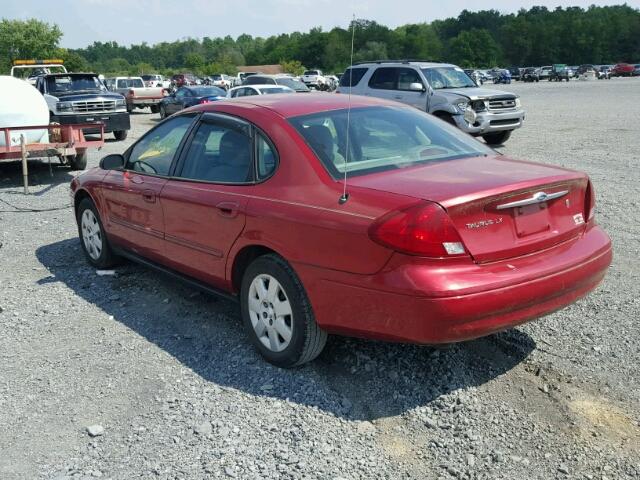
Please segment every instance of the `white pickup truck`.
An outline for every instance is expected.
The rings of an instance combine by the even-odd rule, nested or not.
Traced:
[[[306,87],[314,88],[318,90],[323,90],[328,89],[328,82],[324,75],[322,71],[318,70],[308,70],[303,73],[302,77],[302,81],[308,86]]]
[[[160,86],[156,87],[145,87],[142,77],[116,77],[105,80],[110,91],[122,94],[126,100],[127,111],[132,112],[134,108],[141,108],[150,107],[152,113],[159,113],[159,104],[166,94],[166,89]]]

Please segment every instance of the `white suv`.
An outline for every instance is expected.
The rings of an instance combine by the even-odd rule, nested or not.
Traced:
[[[460,68],[451,64],[407,61],[361,62],[346,70],[341,79],[337,92],[369,96],[393,100],[414,106],[455,125],[462,130],[474,136],[482,136],[489,145],[500,145],[510,137],[512,131],[522,126],[525,114],[516,95],[502,91],[479,88],[473,80]]]

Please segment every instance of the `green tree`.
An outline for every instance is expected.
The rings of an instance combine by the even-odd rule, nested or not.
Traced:
[[[449,51],[451,62],[466,67],[482,67],[495,66],[500,64],[502,60],[502,56],[500,47],[496,42],[488,31],[483,29],[472,29],[467,31],[463,31],[450,41],[449,47]]]
[[[187,68],[195,73],[200,72],[203,68],[205,64],[205,60],[204,60],[203,56],[198,53],[190,53],[186,55],[184,64]]]
[[[287,61],[282,59],[279,63],[282,68],[284,72],[293,74],[294,75],[300,75],[304,72],[305,68],[300,61],[296,60]]]
[[[58,44],[62,36],[61,30],[54,23],[53,25],[34,19],[30,19],[25,21],[2,19],[0,22],[0,62],[2,70],[5,71],[9,69],[13,60],[20,59],[41,59],[53,56],[57,52]]]

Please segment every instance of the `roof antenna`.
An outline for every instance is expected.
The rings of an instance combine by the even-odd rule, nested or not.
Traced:
[[[352,31],[351,54],[350,60],[349,77],[348,105],[347,114],[346,137],[346,148],[344,166],[343,193],[339,200],[340,205],[346,203],[349,198],[349,194],[347,192],[347,178],[349,151],[350,123],[351,100],[353,65],[354,39],[355,35],[355,14],[353,14],[351,25]]]

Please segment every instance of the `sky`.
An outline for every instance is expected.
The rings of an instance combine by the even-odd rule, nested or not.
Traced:
[[[318,25],[327,31],[336,26],[347,27],[353,15],[393,27],[408,23],[430,22],[436,19],[455,17],[464,9],[472,10],[495,9],[503,13],[509,13],[536,5],[544,5],[551,9],[558,7],[620,4],[624,1],[576,0],[534,1],[512,0],[474,1],[466,0],[227,0],[69,0],[10,0],[3,3],[0,17],[11,19],[35,18],[58,25],[64,33],[61,44],[65,48],[82,48],[96,41],[115,41],[123,45],[172,41],[183,38],[222,37],[230,35],[234,38],[243,33],[265,37],[276,34],[298,31],[304,32]],[[640,9],[640,0],[626,0],[627,5]]]

